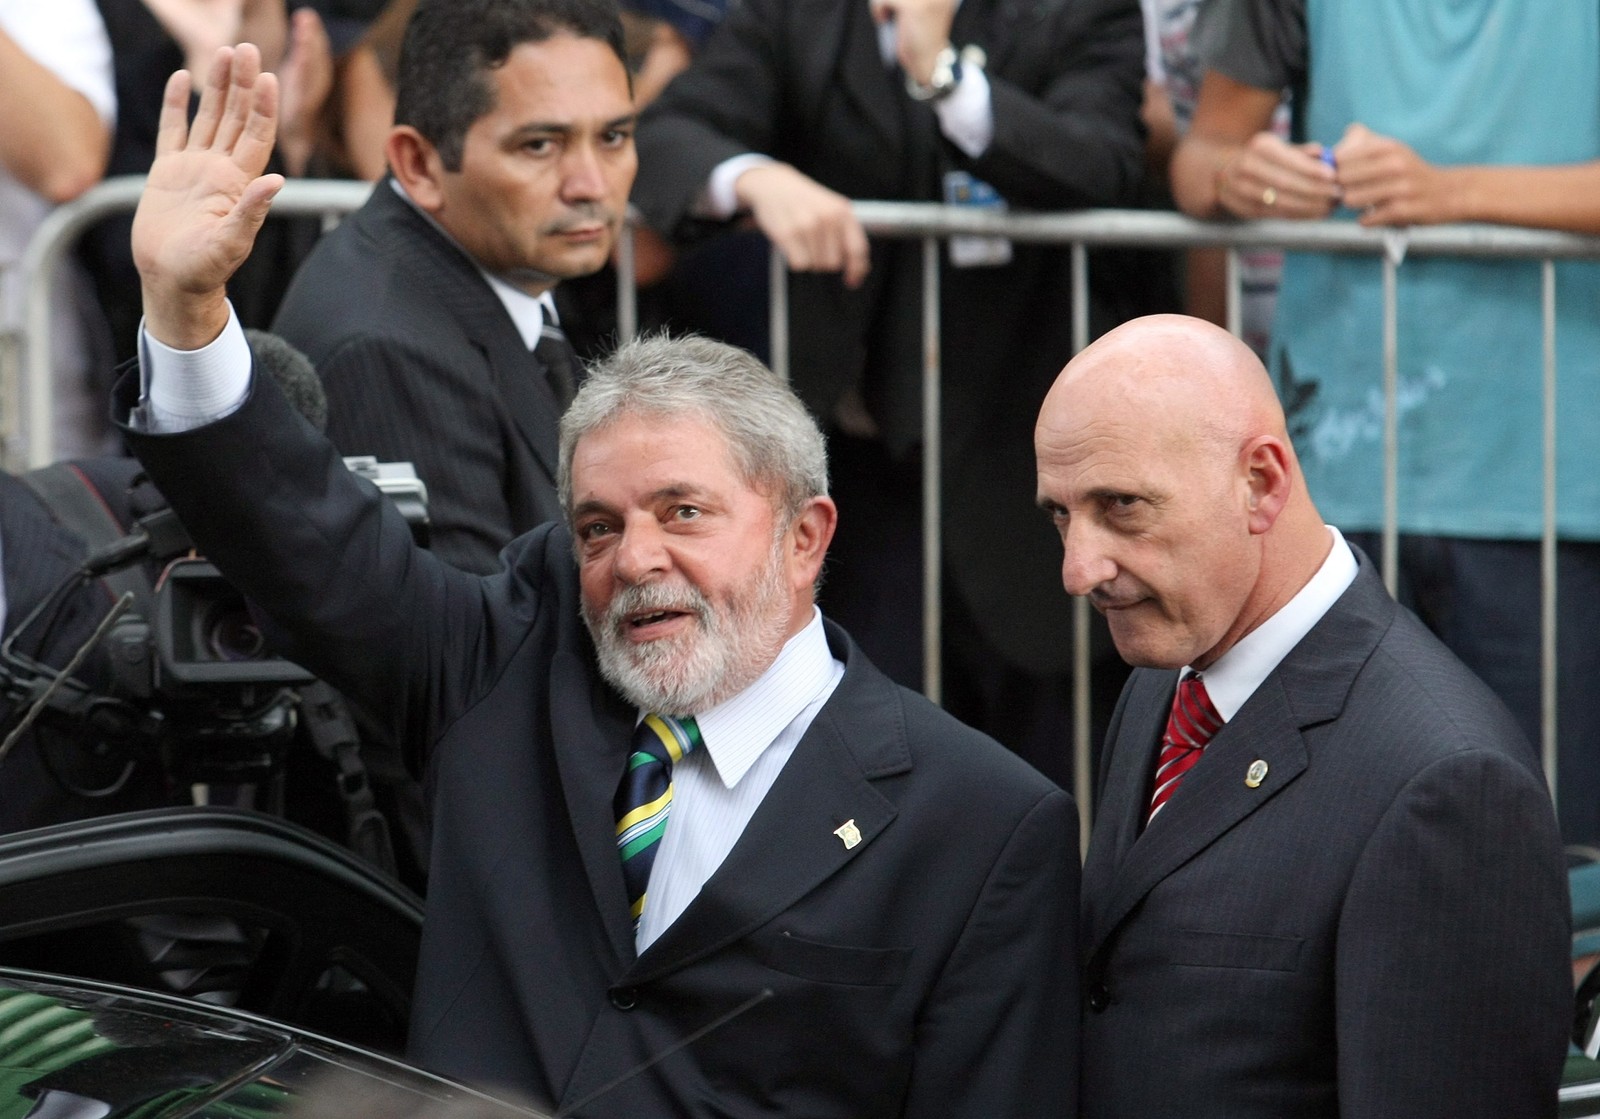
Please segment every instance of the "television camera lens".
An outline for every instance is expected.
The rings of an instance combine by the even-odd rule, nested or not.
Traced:
[[[217,660],[233,663],[260,659],[265,651],[265,641],[241,599],[214,601],[203,614],[201,628],[203,644]]]

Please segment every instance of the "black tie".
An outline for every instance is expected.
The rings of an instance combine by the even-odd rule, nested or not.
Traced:
[[[533,350],[534,355],[544,366],[550,385],[559,405],[564,409],[569,405],[575,394],[578,364],[577,357],[560,326],[552,321],[546,321],[542,326],[539,340]]]

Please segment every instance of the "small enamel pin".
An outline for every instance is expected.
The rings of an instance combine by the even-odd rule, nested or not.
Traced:
[[[861,842],[862,835],[854,820],[850,819],[832,832],[839,837],[847,850],[852,849]]]
[[[1256,759],[1248,768],[1245,780],[1246,787],[1253,789],[1259,787],[1267,775],[1269,767],[1267,761]]]

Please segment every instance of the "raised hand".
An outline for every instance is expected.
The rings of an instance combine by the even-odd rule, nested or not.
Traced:
[[[180,70],[168,80],[161,112],[156,155],[134,219],[131,248],[142,280],[146,330],[157,340],[179,349],[196,349],[213,340],[227,323],[225,283],[248,255],[272,201],[284,182],[282,175],[262,175],[273,146],[277,114],[276,76],[261,72],[259,52],[251,43],[217,49],[192,126],[186,120],[190,89],[189,72]]]

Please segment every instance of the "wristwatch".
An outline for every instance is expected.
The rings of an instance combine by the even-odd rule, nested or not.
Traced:
[[[905,79],[906,90],[909,96],[918,101],[935,102],[944,99],[954,92],[961,80],[963,63],[979,66],[983,65],[981,49],[973,47],[964,48],[959,54],[953,45],[947,44],[935,57],[929,82],[925,84],[918,82],[908,73]],[[971,54],[976,51],[977,57]]]

